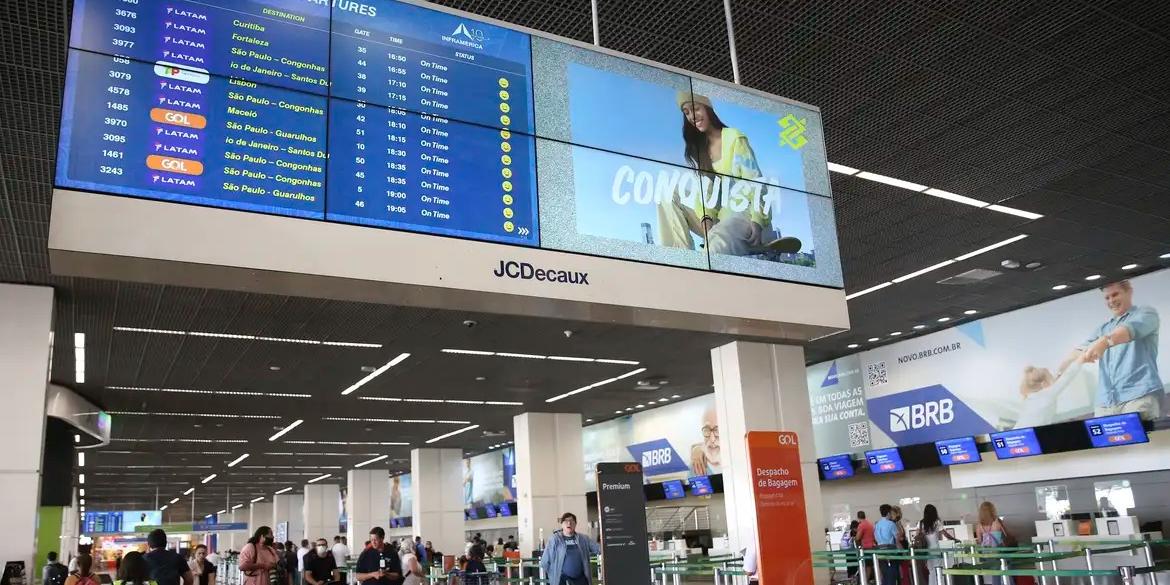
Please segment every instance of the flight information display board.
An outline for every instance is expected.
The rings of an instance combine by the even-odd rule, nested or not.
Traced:
[[[819,111],[790,101],[715,83],[445,11],[398,0],[74,0],[55,185],[63,188],[487,241],[821,285],[841,288],[842,277]],[[725,125],[725,151],[719,162],[686,156],[698,127],[710,118]]]
[[[698,496],[710,495],[714,493],[710,478],[707,476],[696,476],[689,479],[689,484],[691,495]]]
[[[663,483],[664,495],[667,500],[678,499],[684,498],[686,496],[682,481],[683,480],[672,480]]]
[[[1148,442],[1148,436],[1143,426],[1140,415],[1135,412],[1117,415],[1088,419],[1084,423],[1093,447],[1098,448],[1144,443]]]
[[[936,441],[935,445],[942,465],[947,466],[970,463],[980,462],[981,458],[973,436]]]
[[[818,463],[821,473],[822,479],[829,480],[845,479],[854,476],[854,469],[851,455],[847,454],[840,454],[819,459]]]
[[[865,453],[869,466],[870,471],[875,474],[899,472],[904,470],[904,465],[900,453],[897,448],[885,448],[887,449],[872,450]]]
[[[1024,428],[990,434],[991,440],[998,459],[1006,459],[1033,456],[1042,454],[1042,450],[1033,428]]]

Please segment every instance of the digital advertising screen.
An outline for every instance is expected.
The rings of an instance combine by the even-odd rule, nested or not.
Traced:
[[[823,479],[829,480],[845,479],[854,476],[854,469],[851,454],[840,454],[818,459],[818,466]]]
[[[1139,414],[1135,413],[1127,413],[1118,415],[1095,418],[1084,421],[1085,427],[1093,447],[1098,448],[1144,443],[1148,442],[1148,437]]]
[[[389,0],[337,3],[297,0],[173,0],[169,2],[78,0],[74,4],[55,185],[63,188],[549,249],[836,287],[843,285],[819,111],[793,102],[713,83],[440,10]]]
[[[935,446],[941,463],[945,466],[981,462],[981,457],[978,451],[974,437],[960,437],[958,438],[936,441]]]
[[[495,505],[490,503],[484,504],[485,518],[495,518],[497,515],[497,510]]]
[[[466,519],[471,520],[478,519],[478,510],[475,508],[468,508],[465,512]]]
[[[1033,428],[1023,428],[990,434],[992,444],[998,459],[1006,459],[1033,456],[1043,454]]]
[[[688,480],[691,493],[694,496],[702,496],[714,494],[714,490],[709,476],[695,476]]]
[[[681,480],[673,480],[662,483],[666,500],[680,499],[686,497],[683,484]]]
[[[498,508],[499,516],[504,517],[509,517],[513,515],[512,510],[512,503],[505,502],[505,503],[500,504]]]
[[[889,448],[885,449],[866,451],[865,456],[871,473],[878,474],[899,472],[904,470],[904,466],[899,452],[897,448]]]

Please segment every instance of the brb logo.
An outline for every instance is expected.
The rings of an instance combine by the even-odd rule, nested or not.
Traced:
[[[890,410],[890,429],[895,432],[902,432],[934,425],[943,425],[951,423],[954,419],[953,400],[946,398],[937,401],[933,401],[896,408]]]
[[[957,436],[986,434],[995,430],[988,422],[948,390],[944,385],[934,385],[870,399],[866,403],[872,425],[883,431],[897,445],[907,445],[937,441]]]
[[[665,438],[629,446],[628,450],[635,461],[640,461],[645,476],[654,476],[687,471],[688,466],[681,456]]]

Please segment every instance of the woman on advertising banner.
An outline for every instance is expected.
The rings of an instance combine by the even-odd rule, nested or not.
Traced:
[[[658,206],[659,231],[662,244],[669,247],[694,248],[692,233],[705,237],[709,252],[739,256],[762,252],[768,249],[778,252],[796,253],[801,247],[800,240],[792,237],[780,238],[773,229],[771,207],[761,200],[765,191],[764,184],[752,185],[742,191],[749,199],[746,210],[736,211],[725,205],[736,179],[756,180],[762,175],[754,152],[746,136],[740,130],[726,126],[717,115],[710,99],[706,96],[679,91],[675,98],[683,116],[682,129],[685,157],[691,167],[705,174],[723,175],[724,179],[722,186],[724,193],[713,208],[708,208],[702,219],[692,209],[682,204],[676,194],[673,199]]]

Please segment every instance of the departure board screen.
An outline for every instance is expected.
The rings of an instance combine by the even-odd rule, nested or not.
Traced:
[[[538,245],[535,168],[529,35],[412,5],[389,1],[336,4],[299,0],[172,0],[165,2],[77,0],[64,106],[57,184],[67,187],[180,202],[528,245]]]

